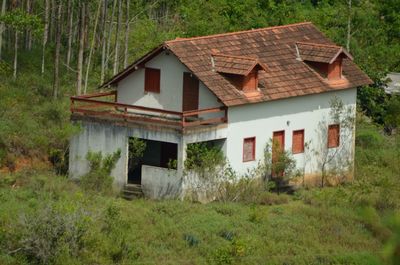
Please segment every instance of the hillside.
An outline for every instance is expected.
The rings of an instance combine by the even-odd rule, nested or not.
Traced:
[[[320,189],[301,190],[292,196],[267,192],[255,196],[250,188],[240,202],[215,202],[204,205],[187,201],[155,201],[140,199],[132,201],[85,191],[72,181],[47,171],[33,169],[1,177],[0,198],[0,264],[234,264],[398,264],[398,257],[400,222],[399,215],[400,203],[399,162],[399,141],[392,137],[383,137],[378,129],[366,122],[358,121],[356,180],[343,186]],[[376,145],[368,144],[372,138]]]

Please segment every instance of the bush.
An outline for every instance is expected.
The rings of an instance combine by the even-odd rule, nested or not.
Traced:
[[[86,190],[94,191],[107,194],[112,191],[112,187],[113,179],[110,175],[121,155],[121,151],[119,150],[114,153],[108,155],[104,157],[101,152],[88,152],[86,158],[89,162],[90,170],[88,173],[81,178],[81,183],[82,187]]]
[[[51,264],[55,262],[59,256],[77,257],[84,247],[84,239],[92,220],[89,214],[83,208],[72,212],[60,210],[50,204],[48,206],[36,212],[30,216],[23,217],[20,226],[22,233],[21,239],[19,241],[19,249],[29,260],[39,264]]]

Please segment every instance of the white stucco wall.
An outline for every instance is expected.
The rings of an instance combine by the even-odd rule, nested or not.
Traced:
[[[121,150],[121,156],[111,174],[115,178],[114,185],[120,188],[127,183],[128,161],[128,143],[129,137],[137,137],[143,139],[174,143],[178,144],[178,171],[181,171],[183,166],[182,161],[184,147],[181,134],[170,130],[150,130],[144,127],[131,127],[115,125],[110,123],[82,121],[80,122],[81,130],[77,135],[74,135],[70,141],[69,164],[69,175],[73,178],[78,178],[89,172],[89,165],[85,155],[90,151],[95,152],[101,151],[103,155],[114,153],[119,149]]]
[[[182,111],[183,72],[190,72],[188,68],[183,65],[176,56],[171,53],[168,54],[164,51],[145,64],[146,67],[155,68],[160,69],[160,93],[144,92],[144,82],[145,70],[141,68],[131,74],[121,81],[119,83],[117,88],[118,92],[118,102],[128,104],[155,108],[174,111]],[[214,94],[201,82],[199,84],[199,109],[221,106]]]
[[[226,145],[226,155],[234,170],[240,173],[244,173],[248,170],[254,168],[259,160],[263,158],[264,147],[275,131],[285,131],[285,150],[291,151],[292,147],[292,134],[294,130],[304,129],[305,133],[305,142],[310,142],[310,150],[321,150],[325,149],[327,136],[326,131],[322,132],[320,127],[320,123],[326,121],[326,126],[331,123],[329,114],[330,110],[330,100],[335,95],[342,99],[346,106],[350,106],[354,110],[353,115],[355,115],[356,97],[356,88],[342,91],[332,92],[292,98],[229,108],[228,113],[229,120]],[[308,152],[294,155],[298,169],[303,169],[306,174],[318,173],[321,156]],[[256,137],[256,161],[242,162],[243,148],[243,138]],[[353,158],[354,138],[352,132],[344,132],[342,128],[341,136],[350,134],[351,139],[341,139],[341,145],[345,144],[344,149],[347,149],[346,157]],[[329,150],[333,152],[334,148]]]

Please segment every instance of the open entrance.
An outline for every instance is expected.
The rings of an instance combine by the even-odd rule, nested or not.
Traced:
[[[140,158],[136,158],[131,154],[135,152],[135,147],[133,141],[129,141],[129,150],[128,173],[128,184],[141,184],[142,176],[142,166],[144,165],[157,167],[164,168],[168,168],[173,167],[174,163],[177,159],[177,144],[165,142],[149,140],[140,139],[145,145],[143,154]]]

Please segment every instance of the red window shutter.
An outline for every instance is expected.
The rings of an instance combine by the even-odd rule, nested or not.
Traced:
[[[297,131],[293,131],[292,146],[292,152],[293,154],[302,153],[304,152],[304,130],[295,130]]]
[[[333,124],[335,125],[329,125],[328,128],[328,148],[331,148],[338,147],[340,143],[340,126],[337,124]]]
[[[149,68],[145,68],[145,86],[144,90],[147,92],[160,93],[160,69]]]
[[[251,161],[255,160],[255,137],[251,137],[253,138],[245,138],[243,144],[243,162]]]

